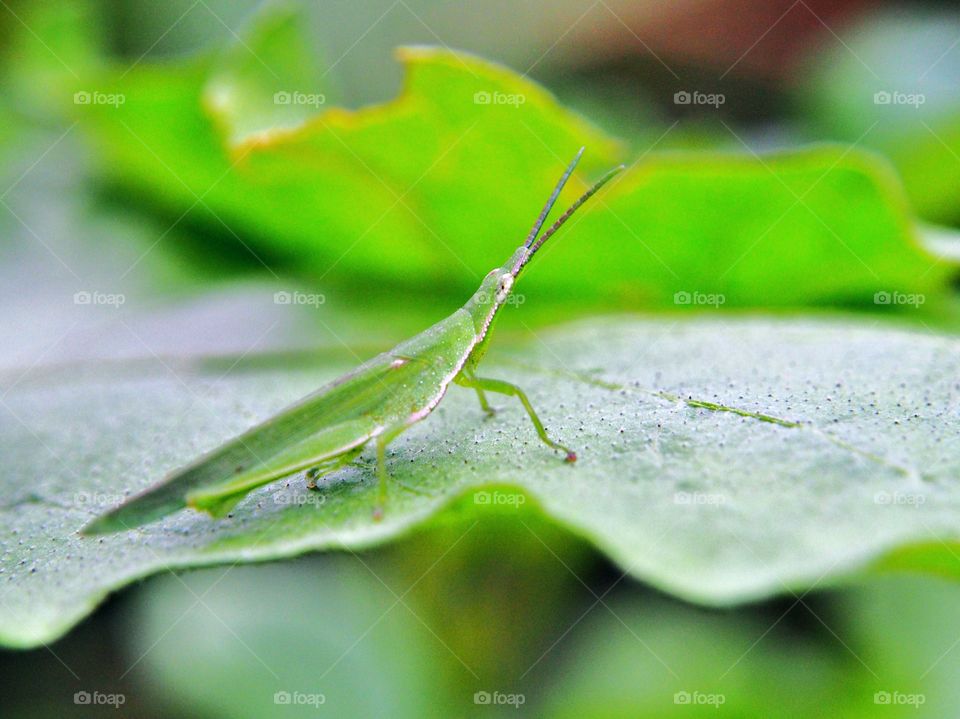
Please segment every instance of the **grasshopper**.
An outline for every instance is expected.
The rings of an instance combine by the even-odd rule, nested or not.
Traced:
[[[84,534],[110,533],[145,525],[189,506],[221,517],[253,489],[307,469],[308,487],[315,488],[317,479],[354,462],[369,441],[375,441],[379,489],[373,517],[381,519],[387,491],[386,447],[402,432],[428,416],[444,396],[451,382],[476,391],[482,410],[491,416],[494,412],[485,393],[497,393],[518,398],[541,440],[550,448],[564,452],[566,462],[576,462],[576,452],[550,438],[523,390],[505,381],[477,376],[476,369],[487,349],[494,320],[509,297],[518,275],[545,242],[596,192],[624,167],[613,168],[568,208],[538,239],[543,224],[584,151],[581,147],[558,182],[524,242],[503,266],[491,270],[465,305],[429,329],[370,360],[273,417],[172,474],[164,480],[94,520],[83,529]]]

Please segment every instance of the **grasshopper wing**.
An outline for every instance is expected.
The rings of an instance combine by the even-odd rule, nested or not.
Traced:
[[[190,506],[208,511],[216,516],[223,515],[250,491],[264,484],[351,452],[390,427],[417,420],[416,412],[439,400],[473,343],[473,326],[460,310],[422,334],[369,361],[273,417],[168,476],[163,481],[93,521],[83,529],[83,534],[100,534],[135,528]]]

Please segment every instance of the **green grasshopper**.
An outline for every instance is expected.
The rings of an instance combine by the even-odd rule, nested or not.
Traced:
[[[509,297],[518,275],[542,245],[595,193],[624,167],[614,168],[587,191],[537,239],[544,222],[584,151],[582,147],[561,177],[524,242],[503,266],[491,270],[468,302],[450,316],[416,336],[365,363],[273,417],[174,473],[169,477],[88,524],[82,532],[89,535],[132,529],[189,507],[222,517],[252,489],[307,469],[308,486],[316,489],[316,480],[353,462],[369,441],[375,440],[379,484],[374,516],[381,519],[387,491],[386,447],[402,432],[427,417],[440,402],[452,382],[476,391],[483,412],[493,414],[486,392],[516,396],[528,414],[542,442],[564,453],[566,462],[576,462],[576,452],[550,438],[523,390],[509,382],[477,376],[476,369],[487,349],[493,321]]]

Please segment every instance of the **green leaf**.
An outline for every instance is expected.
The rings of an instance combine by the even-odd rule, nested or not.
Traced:
[[[262,126],[261,118],[276,118],[275,93],[317,94],[300,73],[286,72],[299,63],[291,57],[276,65],[268,55],[264,72],[251,79],[249,50],[241,46],[214,58],[201,58],[177,69],[142,64],[120,78],[99,78],[110,93],[126,98],[122,106],[92,105],[79,108],[77,115],[96,143],[108,171],[123,184],[147,187],[159,201],[179,214],[195,205],[209,222],[209,209],[231,227],[250,234],[255,249],[276,254],[317,276],[335,268],[376,280],[388,279],[418,286],[430,279],[442,289],[470,287],[499,258],[488,250],[491,236],[512,250],[524,236],[561,169],[581,144],[592,147],[584,166],[593,173],[615,163],[616,144],[576,115],[562,109],[548,93],[526,79],[479,59],[427,48],[408,48],[398,52],[408,71],[402,96],[391,102],[354,111],[326,107],[294,130],[285,125],[251,135],[249,125]],[[476,93],[523,98],[523,106],[475,104]],[[480,265],[473,266],[463,252],[469,246],[487,247]],[[225,94],[232,99],[225,107],[216,101]],[[489,171],[491,156],[497,159],[495,172]],[[277,34],[256,29],[257,36]]]
[[[865,20],[845,31],[843,41],[828,48],[811,66],[800,99],[820,137],[826,133],[831,137],[877,150],[890,159],[903,179],[913,207],[927,220],[955,223],[960,216],[960,100],[956,79],[960,66],[960,55],[949,51],[960,30],[960,24],[955,15],[930,10],[908,14],[884,11],[867,15]]]
[[[553,718],[585,716],[716,716],[717,709],[735,716],[774,716],[798,719],[828,716],[848,719],[884,716],[948,716],[959,699],[955,678],[960,659],[954,648],[960,625],[954,608],[960,596],[960,586],[933,578],[900,576],[875,579],[812,600],[810,596],[786,597],[785,608],[776,607],[771,617],[750,606],[741,611],[711,614],[649,596],[620,598],[608,603],[609,612],[597,611],[588,616],[569,640],[563,684],[548,698],[548,709],[537,714]]]
[[[556,620],[581,612],[582,586],[572,572],[585,572],[595,557],[584,545],[529,506],[519,510],[509,507],[480,516],[454,508],[431,528],[378,553],[313,556],[267,567],[222,567],[157,578],[132,595],[124,635],[131,659],[143,657],[137,668],[163,690],[154,701],[172,709],[187,697],[212,717],[290,717],[291,705],[273,706],[276,691],[322,693],[324,710],[339,716],[459,716],[472,705],[475,692],[494,687],[516,687],[519,678],[556,639]],[[532,686],[543,681],[530,673],[527,708],[535,701]]]
[[[587,181],[622,158],[616,142],[557,103],[547,91],[509,70],[474,57],[435,48],[406,48],[397,52],[406,70],[403,92],[395,100],[353,111],[333,106],[320,91],[323,78],[310,79],[310,59],[289,15],[267,15],[236,48],[178,66],[141,64],[98,79],[107,92],[126,99],[122,105],[99,104],[77,107],[77,116],[105,162],[103,170],[124,186],[140,188],[178,217],[185,211],[222,233],[223,225],[244,236],[245,252],[276,259],[308,277],[338,284],[350,280],[459,297],[475,288],[479,278],[520,243],[563,167],[580,144],[588,147],[582,171],[560,203],[571,200]],[[882,161],[850,147],[825,146],[766,156],[704,153],[656,154],[627,158],[633,165],[572,223],[525,286],[545,301],[576,297],[580,306],[672,306],[686,294],[721,295],[724,306],[870,305],[877,291],[941,295],[954,266],[931,257],[921,246],[899,183]],[[290,93],[290,105],[277,105],[276,94]]]
[[[550,696],[538,715],[557,719],[585,716],[608,718],[630,716],[685,717],[714,717],[720,712],[743,717],[779,716],[800,719],[828,716],[846,719],[876,716],[872,693],[878,690],[869,676],[843,649],[805,634],[783,619],[788,613],[780,609],[772,618],[758,611],[708,613],[657,597],[642,596],[608,600],[605,610],[590,613],[564,647],[569,660],[564,672],[564,681]],[[850,632],[842,632],[842,641],[850,641]],[[808,611],[799,606],[797,616]]]
[[[10,167],[4,235],[12,239],[0,269],[5,314],[0,351],[0,454],[6,459],[0,495],[5,531],[0,542],[0,642],[29,647],[61,635],[113,590],[165,568],[270,559],[321,548],[360,547],[387,542],[447,511],[485,511],[485,499],[502,511],[525,501],[601,549],[636,577],[695,601],[726,604],[829,581],[870,568],[957,573],[939,540],[952,541],[956,519],[949,487],[956,341],[938,336],[796,320],[680,321],[598,320],[557,330],[521,345],[501,331],[483,372],[521,383],[553,434],[578,448],[582,461],[571,468],[539,443],[521,409],[507,400],[499,417],[484,422],[471,394],[454,388],[430,421],[415,427],[391,448],[392,496],[385,522],[372,522],[374,483],[370,457],[331,478],[321,494],[305,493],[300,476],[256,492],[222,523],[187,512],[132,534],[83,540],[75,532],[92,517],[372,355],[422,315],[394,309],[371,318],[351,308],[372,286],[358,283],[319,308],[276,305],[273,285],[222,288],[187,310],[146,290],[195,287],[195,270],[170,248],[184,239],[176,229],[93,214],[70,181],[77,159],[60,155],[71,140],[50,136],[29,158],[16,142],[19,168]],[[204,221],[223,228],[208,210],[251,233],[252,243],[325,271],[375,210],[396,204],[398,235],[369,229],[365,259],[342,259],[359,276],[451,288],[474,289],[471,274],[501,260],[529,224],[567,149],[587,136],[598,139],[597,164],[616,153],[613,145],[525,80],[479,60],[423,49],[409,52],[408,92],[395,102],[355,112],[332,108],[293,130],[260,134],[277,116],[253,111],[271,89],[257,69],[205,58],[184,69],[140,65],[121,83],[86,86],[108,94],[123,87],[123,103],[74,106],[88,130],[98,131],[126,189],[147,188],[171,208],[204,207]],[[728,156],[662,156],[643,162],[572,228],[575,235],[545,251],[575,254],[540,263],[520,289],[586,304],[610,296],[626,305],[671,300],[674,292],[724,293],[729,304],[870,301],[874,293],[900,291],[933,302],[946,274],[914,241],[912,223],[892,179],[870,158],[833,147],[759,159]],[[214,121],[203,101],[212,76],[248,89]],[[530,92],[523,107],[477,106],[457,94],[481,88]],[[476,118],[480,142],[441,154],[439,139]],[[77,291],[123,295],[125,307],[78,305]],[[365,164],[400,190],[439,160],[405,199],[418,211],[414,216]],[[517,145],[524,122],[549,134],[554,145]],[[533,304],[508,308],[507,329],[539,311]],[[458,306],[460,297],[433,302],[423,325]],[[678,273],[674,279],[642,245],[648,239]],[[489,170],[496,149],[515,173]],[[720,273],[716,266],[737,248],[744,258]],[[339,133],[364,151],[356,157],[336,141]],[[451,275],[457,256],[471,267],[459,280]],[[242,144],[226,142],[223,124],[252,119],[229,130]],[[70,332],[76,321],[91,326],[81,342]],[[419,222],[425,215],[445,233],[434,236]],[[448,236],[461,243],[441,261]],[[333,201],[342,178],[351,190]]]
[[[380,578],[383,571],[351,558],[335,557],[292,565],[200,572],[181,577],[166,577],[139,595],[131,632],[133,657],[143,657],[143,666],[165,690],[153,700],[171,709],[182,703],[211,717],[283,717],[316,716],[323,711],[339,716],[424,717],[439,702],[444,690],[433,673],[442,646],[434,641],[401,595]]]
[[[392,444],[387,462],[394,479],[386,519],[372,520],[376,484],[371,455],[330,478],[319,493],[308,492],[300,475],[253,492],[226,521],[186,512],[135,532],[93,540],[75,534],[90,518],[351,367],[353,360],[342,355],[272,361],[257,356],[127,362],[36,372],[7,387],[0,450],[7,466],[2,485],[4,522],[0,637],[8,644],[27,646],[56,637],[94,607],[108,592],[161,569],[276,558],[322,548],[363,547],[386,542],[425,522],[457,497],[480,488],[474,511],[536,501],[547,515],[593,543],[634,576],[695,602],[728,604],[831,583],[866,569],[893,550],[922,543],[929,546],[892,566],[924,567],[956,536],[956,383],[958,340],[836,321],[758,320],[669,322],[624,319],[590,321],[542,333],[522,346],[498,341],[482,372],[522,385],[553,435],[578,449],[581,459],[572,467],[540,443],[519,406],[505,399],[496,418],[485,421],[471,393],[453,388],[435,413]]]
[[[239,145],[248,142],[256,143],[258,138],[298,127],[326,101],[325,86],[316,80],[320,76],[301,31],[298,15],[293,8],[273,3],[270,12],[252,29],[247,38],[227,48],[215,65],[204,90],[203,101],[213,119],[220,124],[229,143]]]
[[[599,200],[601,207],[589,213],[577,226],[577,236],[612,239],[602,246],[569,238],[552,249],[553,260],[542,264],[529,286],[556,285],[572,293],[587,294],[600,278],[605,292],[620,299],[620,305],[682,305],[689,295],[716,296],[721,304],[779,306],[834,304],[870,305],[883,289],[938,294],[951,267],[923,251],[895,178],[873,157],[833,145],[759,158],[708,153],[668,155],[644,162]]]
[[[89,81],[102,71],[100,51],[104,40],[102,16],[98,8],[85,0],[70,0],[60,3],[23,3],[7,13],[9,39],[0,50],[6,62],[0,63],[0,83],[3,93],[9,96],[18,111],[25,111],[32,123],[41,126],[55,118],[61,118],[68,114],[75,101],[74,93],[88,93],[101,89]]]

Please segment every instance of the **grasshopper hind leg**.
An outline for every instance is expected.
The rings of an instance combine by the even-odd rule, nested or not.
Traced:
[[[342,454],[324,461],[311,468],[306,471],[306,488],[313,490],[319,490],[317,484],[317,480],[349,464],[355,460],[363,450],[363,444]]]
[[[378,521],[383,518],[387,499],[387,489],[390,478],[386,466],[386,448],[402,431],[406,429],[408,425],[402,425],[389,429],[376,437],[377,466],[378,486],[376,502],[373,513],[374,519]],[[363,451],[365,445],[360,445],[342,454],[323,461],[306,471],[307,488],[318,491],[317,481],[323,477],[353,462]],[[424,494],[418,490],[398,482],[400,486],[413,492]]]
[[[389,477],[386,467],[386,447],[403,431],[409,426],[404,424],[388,429],[376,438],[378,484],[377,502],[374,508],[373,517],[376,521],[382,520],[387,499],[387,488]]]

